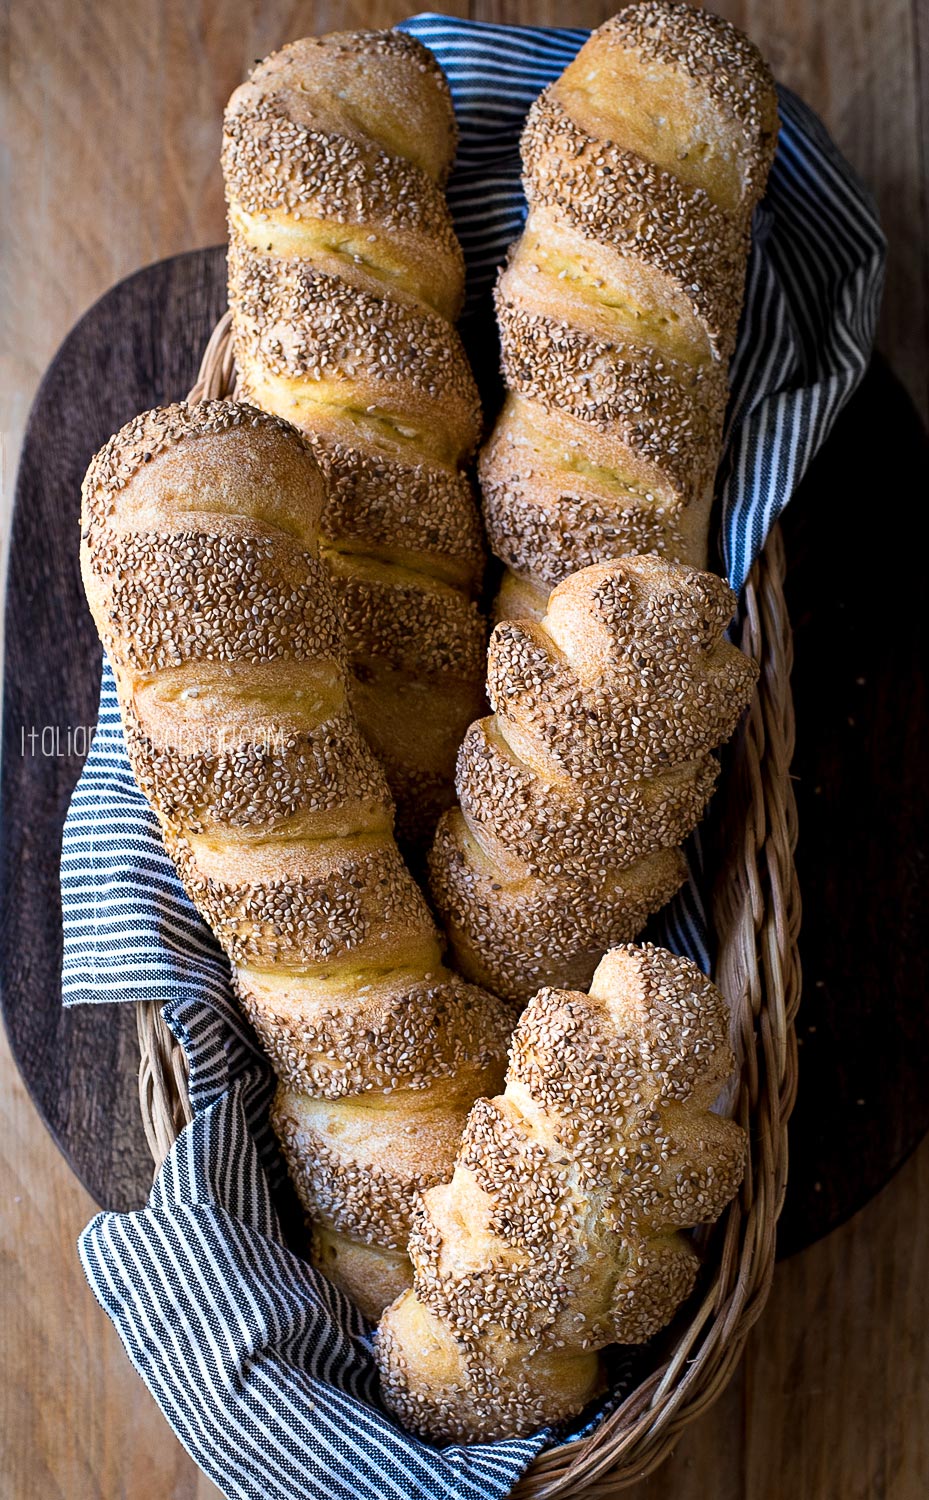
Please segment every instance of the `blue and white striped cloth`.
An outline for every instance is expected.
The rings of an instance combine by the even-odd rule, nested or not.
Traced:
[[[225,1495],[240,1500],[408,1500],[418,1497],[485,1500],[504,1495],[553,1433],[526,1440],[436,1451],[401,1433],[378,1408],[368,1332],[354,1308],[284,1245],[274,1206],[283,1169],[266,1121],[271,1076],[233,1002],[226,962],[185,896],[128,766],[110,671],[104,670],[98,733],[67,816],[62,857],[65,1004],[155,999],[188,1053],[195,1119],[171,1151],[146,1207],[133,1214],[98,1214],[81,1237],[80,1254],[91,1285],[180,1441]],[[720,482],[723,554],[731,582],[740,589],[764,538],[866,368],[878,310],[885,248],[872,203],[810,110],[782,90],[782,134],[766,200],[758,213]],[[525,210],[519,182],[518,136],[526,110],[544,84],[557,76],[584,40],[584,32],[503,28],[425,14],[404,24],[436,53],[450,79],[462,134],[450,197],[468,263],[470,316],[477,319],[506,247],[519,232]],[[666,914],[659,939],[708,963],[698,879]]]

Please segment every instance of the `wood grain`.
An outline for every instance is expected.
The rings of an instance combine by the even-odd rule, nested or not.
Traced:
[[[47,1132],[40,1126],[4,1040],[0,1037],[0,1076],[3,1082],[0,1178],[3,1184],[3,1211],[0,1217],[0,1297],[4,1332],[0,1362],[0,1493],[8,1500],[155,1500],[212,1500],[219,1492],[197,1470],[165,1424],[160,1411],[130,1367],[114,1329],[98,1306],[80,1271],[75,1249],[76,1237],[94,1212],[93,1202],[68,1169]]]
[[[392,22],[408,11],[403,4],[171,0],[87,0],[6,0],[0,11],[4,150],[0,159],[4,228],[0,281],[2,421],[6,504],[20,436],[39,375],[74,320],[100,292],[141,264],[222,238],[222,207],[216,161],[221,105],[250,62],[281,41],[316,29]],[[783,1500],[915,1500],[929,1492],[929,1392],[925,1338],[929,1276],[929,1143],[866,1211],[835,1235],[777,1270],[773,1298],[739,1375],[724,1399],[686,1436],[672,1461],[636,1493],[637,1500]],[[4,1049],[0,1049],[0,1174],[3,1228],[0,1291],[5,1333],[0,1354],[0,1493],[13,1499],[202,1500],[216,1493],[183,1454],[126,1361],[108,1321],[93,1303],[77,1263],[73,1240],[93,1208],[42,1129]],[[717,6],[745,27],[768,53],[783,80],[805,94],[874,191],[892,242],[881,341],[924,415],[929,411],[926,165],[929,158],[929,21],[921,0],[742,0]],[[478,0],[470,6],[445,2],[446,9],[477,18],[539,24],[595,24],[613,4]],[[879,495],[874,502],[905,509],[907,495]]]

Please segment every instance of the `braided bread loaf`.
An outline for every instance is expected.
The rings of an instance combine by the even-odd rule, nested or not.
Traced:
[[[742,302],[752,212],[765,187],[777,135],[777,99],[770,73],[754,46],[727,21],[676,0],[636,0],[594,33],[558,81],[547,87],[529,112],[521,143],[529,216],[497,287],[497,310],[508,399],[479,463],[490,546],[509,568],[498,603],[499,616],[540,618],[549,589],[574,570],[628,552],[653,552],[705,567],[709,515],[727,397],[727,375]]]
[[[692,962],[649,945],[614,949],[599,963],[589,994],[543,989],[531,1000],[516,1027],[504,1095],[477,1101],[470,1113],[452,1180],[423,1194],[410,1242],[415,1284],[385,1313],[376,1339],[384,1399],[405,1425],[435,1441],[483,1441],[522,1434],[577,1413],[601,1388],[597,1350],[612,1342],[642,1344],[664,1326],[693,1287],[699,1260],[680,1229],[714,1220],[739,1187],[746,1140],[740,1126],[709,1111],[733,1069],[725,1000]]]
[[[280,1077],[275,1122],[299,1194],[315,1221],[315,1257],[373,1318],[410,1279],[405,1249],[412,1200],[417,1190],[448,1177],[469,1105],[501,1080],[509,1028],[502,1004],[442,969],[439,939],[420,892],[400,859],[391,831],[392,808],[382,772],[359,732],[348,703],[344,646],[330,578],[318,555],[317,532],[325,491],[306,440],[287,424],[239,403],[208,402],[160,409],[138,417],[107,443],[90,465],[83,489],[82,569],[88,601],[115,673],[130,760],[187,890],[231,960],[237,991]]]
[[[329,487],[321,525],[322,550],[334,577],[353,670],[352,700],[363,731],[386,770],[404,840],[427,845],[440,810],[450,802],[454,760],[463,729],[480,708],[486,630],[471,596],[479,587],[484,559],[476,501],[463,467],[481,435],[479,398],[460,339],[452,326],[463,296],[464,265],[442,189],[456,147],[454,114],[445,77],[427,48],[401,32],[365,31],[302,39],[264,60],[233,95],[226,111],[223,162],[229,213],[229,293],[240,393],[256,405],[293,421],[309,437]]]
[[[488,657],[488,693],[495,715],[472,724],[460,750],[457,779],[460,806],[442,815],[430,857],[432,891],[460,972],[512,1001],[524,1001],[542,983],[573,989],[586,986],[604,951],[637,935],[649,915],[671,898],[687,872],[679,844],[698,822],[713,789],[718,768],[712,750],[730,735],[750,696],[758,669],[723,637],[736,599],[722,578],[650,555],[597,564],[570,576],[552,592],[543,621],[503,621],[492,633]]]

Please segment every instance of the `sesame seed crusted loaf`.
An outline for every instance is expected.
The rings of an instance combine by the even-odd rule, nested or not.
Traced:
[[[577,1413],[603,1387],[597,1351],[611,1343],[642,1344],[663,1327],[693,1288],[699,1259],[682,1229],[713,1221],[738,1189],[744,1170],[745,1136],[740,1126],[709,1111],[733,1070],[725,999],[691,961],[649,945],[619,947],[601,959],[588,994],[543,988],[529,1003],[515,1030],[503,1096],[478,1099],[469,1115],[451,1182],[426,1190],[417,1209],[410,1245],[414,1282],[383,1315],[376,1346],[385,1403],[409,1429],[437,1443],[517,1437]]]
[[[459,804],[441,818],[430,855],[431,888],[460,973],[512,1001],[523,1002],[541,985],[585,987],[604,951],[635,936],[652,913],[669,900],[687,875],[680,845],[701,817],[717,779],[713,749],[729,737],[751,695],[758,668],[724,636],[736,600],[718,576],[646,553],[595,565],[571,575],[551,593],[543,620],[503,620],[492,633],[488,657],[488,695],[495,714],[470,726],[459,754],[456,780]]]
[[[443,191],[457,136],[446,80],[430,52],[413,38],[395,31],[359,31],[299,40],[264,60],[231,98],[226,112],[223,159],[229,215],[229,292],[240,393],[257,406],[294,421],[308,436],[330,488],[321,524],[322,554],[332,567],[356,682],[352,704],[395,797],[400,840],[425,849],[441,809],[450,803],[454,760],[463,730],[480,707],[485,628],[474,601],[484,563],[476,500],[464,468],[480,437],[480,399],[454,323],[463,295],[464,264]],[[426,721],[426,733],[412,734],[408,726]]]
[[[114,670],[131,763],[185,887],[232,962],[236,991],[280,1078],[274,1121],[299,1197],[312,1217],[315,1253],[324,1268],[372,1319],[411,1280],[405,1246],[415,1194],[449,1176],[467,1111],[475,1098],[500,1087],[510,1023],[503,1003],[443,969],[435,925],[392,837],[393,809],[385,778],[353,715],[345,638],[331,576],[317,555],[324,482],[308,441],[288,423],[238,402],[205,402],[159,409],[133,419],[92,460],[83,488],[81,564],[88,601]]]
[[[491,548],[509,569],[496,606],[497,617],[541,616],[549,590],[572,571],[629,551],[650,551],[705,567],[709,514],[728,392],[728,370],[741,308],[753,209],[763,194],[777,138],[777,100],[771,73],[752,44],[731,23],[677,0],[636,0],[594,33],[559,79],[544,90],[529,112],[521,143],[529,216],[498,283],[496,298],[507,400],[478,464]]]

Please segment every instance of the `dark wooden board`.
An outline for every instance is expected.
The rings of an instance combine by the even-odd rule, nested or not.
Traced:
[[[786,524],[790,560],[789,595],[796,630],[798,747],[795,769],[801,832],[799,863],[805,905],[800,1097],[791,1131],[791,1173],[781,1246],[786,1253],[820,1236],[870,1199],[929,1128],[929,1092],[921,1083],[929,1061],[925,936],[929,929],[924,867],[929,800],[922,765],[928,732],[920,584],[928,458],[925,437],[900,385],[877,360],[793,503]],[[184,255],[143,270],[113,289],[82,319],[60,349],[35,400],[18,477],[7,600],[0,881],[0,969],[4,1013],[14,1054],[56,1142],[99,1203],[122,1209],[140,1204],[152,1173],[137,1110],[135,1021],[128,1008],[62,1010],[60,1003],[61,930],[57,879],[62,821],[81,764],[72,731],[95,722],[100,650],[81,592],[77,560],[79,484],[88,459],[103,440],[137,410],[183,395],[192,383],[202,348],[224,302],[224,251],[219,248]],[[31,727],[59,737],[54,755],[22,743]],[[879,551],[882,532],[897,540]]]
[[[61,934],[58,871],[62,824],[83,760],[80,743],[96,720],[101,651],[84,598],[78,564],[80,485],[87,463],[108,436],[140,410],[184,396],[195,378],[201,351],[225,303],[225,252],[220,248],[180,256],[144,269],[113,288],[83,316],[58,351],[37,394],[23,443],[11,537],[6,609],[0,868],[0,976],[4,1014],[12,1050],[39,1110],[72,1167],[99,1203],[122,1210],[141,1205],[153,1173],[137,1104],[138,1047],[133,1007],[105,1006],[63,1010],[60,1000]],[[29,735],[34,727],[43,736],[32,750]]]
[[[877,357],[784,516],[789,566],[787,598],[795,635],[793,686],[798,731],[793,771],[799,814],[798,874],[804,904],[800,946],[805,988],[798,1022],[800,1085],[790,1132],[790,1177],[780,1239],[781,1254],[790,1253],[844,1220],[885,1184],[929,1128],[929,868],[929,733],[926,558],[929,541],[929,441],[911,401],[884,361]]]

